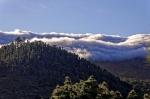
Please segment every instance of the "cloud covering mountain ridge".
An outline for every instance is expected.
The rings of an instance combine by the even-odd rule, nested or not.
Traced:
[[[34,33],[30,31],[26,31],[16,30],[13,32],[0,32],[0,44],[2,45],[8,43],[12,41],[17,37],[19,36],[24,37],[30,41],[42,41],[47,43],[51,45],[55,45],[60,46],[69,51],[77,54],[81,57],[97,61],[117,61],[130,59],[135,58],[144,58],[146,57],[148,52],[147,48],[149,47],[150,43],[150,34],[138,34],[127,37],[124,37],[112,35],[99,34],[87,33],[83,34],[75,33],[58,33],[54,32],[48,33]]]

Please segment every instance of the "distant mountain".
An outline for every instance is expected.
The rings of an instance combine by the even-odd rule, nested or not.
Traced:
[[[97,62],[96,64],[105,69],[109,71],[117,76],[121,77],[122,79],[133,80],[149,80],[150,82],[150,63],[144,59],[137,58],[137,59],[128,60],[120,61],[114,61],[116,62],[109,61]]]
[[[38,41],[42,41],[50,45],[54,45],[59,46],[68,51],[69,52],[74,53],[78,55],[82,58],[88,59],[90,61],[100,64],[100,66],[108,70],[113,73],[118,75],[122,77],[126,77],[140,79],[150,79],[149,74],[150,67],[149,64],[146,59],[150,55],[150,51],[148,50],[150,47],[150,34],[138,34],[126,37],[122,37],[114,35],[95,34],[89,33],[85,33],[81,34],[77,33],[57,33],[53,32],[49,33],[35,33],[30,31],[14,30],[16,31],[8,32],[0,32],[0,45],[8,44],[10,42],[16,39],[18,36],[23,37],[31,42]]]
[[[110,86],[110,88],[114,90],[118,90],[125,95],[128,93],[131,88],[132,87],[128,84],[122,81],[118,78],[114,76],[110,73],[103,69],[97,66],[82,58],[80,58],[76,55],[71,53],[69,53],[61,48],[59,48],[55,46],[50,46],[42,42],[33,42],[31,43],[27,41],[26,43],[22,41],[17,39],[17,42],[10,43],[10,44],[6,46],[2,46],[0,49],[0,99],[36,99],[36,97],[40,96],[44,97],[48,97],[48,96],[57,84],[62,84],[65,76],[69,76],[71,77],[73,82],[78,81],[81,79],[87,79],[90,75],[94,75],[98,82],[106,81]]]
[[[89,33],[85,33],[81,34],[77,33],[57,33],[53,32],[49,33],[35,33],[30,31],[26,31],[17,30],[10,32],[0,32],[0,44],[6,44],[14,40],[17,36],[24,37],[31,41],[42,41],[48,44],[53,45],[61,46],[62,47],[70,52],[72,52],[78,54],[80,57],[95,61],[119,61],[132,59],[137,58],[143,58],[147,57],[148,53],[148,50],[147,50],[150,45],[150,34],[138,34],[127,37],[122,37],[114,35],[95,34]]]

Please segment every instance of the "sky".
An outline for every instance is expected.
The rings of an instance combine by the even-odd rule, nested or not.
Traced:
[[[37,32],[53,32],[74,33],[100,33],[114,35],[121,35],[126,36],[135,34],[140,33],[150,34],[150,0],[0,0],[0,30],[3,31],[10,31],[15,29],[19,29]]]

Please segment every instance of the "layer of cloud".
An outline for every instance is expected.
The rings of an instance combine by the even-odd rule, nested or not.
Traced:
[[[24,36],[32,42],[35,41],[42,41],[46,43],[51,45],[55,45],[63,47],[65,49],[70,52],[75,53],[81,57],[84,58],[97,61],[117,61],[135,58],[145,58],[147,55],[147,48],[149,47],[150,43],[150,34],[140,34],[134,35],[127,37],[123,37],[112,35],[96,34],[88,33],[84,34],[66,33],[57,33],[53,32],[49,33],[41,33],[39,34],[26,31],[22,31],[18,30],[14,32],[1,32],[0,35],[0,44],[3,40],[3,43],[12,41],[15,37],[20,36]]]

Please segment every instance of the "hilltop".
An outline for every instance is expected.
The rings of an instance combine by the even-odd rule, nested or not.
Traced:
[[[82,58],[81,58],[74,54],[70,53],[63,49],[59,47],[53,46],[48,45],[42,42],[25,42],[17,40],[19,41],[15,42],[12,42],[11,44],[4,46],[3,45],[0,49],[0,94],[1,94],[0,98],[5,99],[10,99],[14,98],[19,99],[32,99],[37,96],[48,97],[49,94],[52,90],[58,83],[61,84],[63,83],[63,79],[66,75],[71,77],[73,82],[78,81],[81,79],[87,79],[90,75],[94,75],[96,78],[98,82],[106,81],[110,86],[110,88],[114,90],[118,90],[125,95],[126,95],[129,90],[132,89],[130,85],[122,81],[118,78],[114,76],[110,73],[103,69]]]

